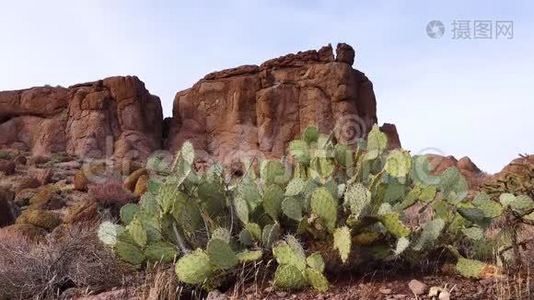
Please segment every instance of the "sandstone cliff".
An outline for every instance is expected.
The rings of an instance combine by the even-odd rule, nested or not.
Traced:
[[[55,152],[63,152],[81,157],[102,158],[112,156],[119,159],[130,157],[144,158],[153,150],[161,148],[162,124],[162,112],[159,98],[149,94],[144,85],[137,77],[112,77],[100,81],[72,86],[68,88],[58,87],[40,87],[23,90],[0,92],[0,147],[30,151],[35,155],[48,155]]]
[[[343,142],[353,142],[360,137],[364,137],[377,120],[376,111],[376,103],[372,84],[363,73],[352,68],[354,57],[354,49],[347,44],[338,44],[336,58],[330,45],[319,49],[291,54],[267,61],[259,66],[248,65],[209,74],[190,88],[177,93],[174,103],[169,135],[166,145],[173,152],[186,140],[191,140],[202,156],[215,158],[225,163],[247,156],[263,155],[279,157],[283,154],[289,141],[296,137],[300,131],[309,125],[315,124],[324,132],[329,132],[335,129],[336,137]]]

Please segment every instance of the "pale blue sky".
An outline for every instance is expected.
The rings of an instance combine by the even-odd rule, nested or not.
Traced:
[[[397,125],[404,147],[417,153],[429,147],[459,157],[469,155],[483,170],[496,172],[519,153],[534,152],[534,2],[530,1],[407,1],[369,1],[365,3],[353,1],[188,1],[102,1],[29,1],[19,0],[0,3],[0,90],[17,89],[46,84],[65,86],[115,75],[137,75],[145,82],[148,89],[161,98],[165,114],[170,116],[174,93],[189,87],[204,75],[214,70],[254,63],[295,51],[317,48],[328,43],[347,42],[357,48],[355,67],[367,74],[374,84],[377,97],[379,123],[390,122]],[[514,40],[452,40],[451,23],[455,20],[512,20],[514,24]],[[447,29],[442,39],[430,39],[425,32],[426,23],[435,19],[443,21]]]

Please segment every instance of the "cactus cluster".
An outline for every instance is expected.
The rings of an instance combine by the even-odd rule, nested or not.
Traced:
[[[103,243],[111,247],[125,261],[138,266],[153,262],[175,263],[176,274],[182,282],[210,289],[216,287],[226,278],[237,275],[238,265],[274,258],[278,264],[272,284],[281,289],[298,289],[310,286],[322,292],[329,288],[324,272],[333,262],[354,266],[360,261],[351,259],[361,253],[370,259],[382,260],[401,259],[416,263],[437,249],[449,250],[458,259],[457,270],[464,276],[479,277],[495,266],[476,261],[478,253],[460,253],[458,249],[468,243],[475,249],[488,249],[492,247],[510,248],[510,239],[489,240],[485,234],[493,219],[506,215],[521,216],[522,220],[534,219],[534,200],[515,192],[498,195],[481,193],[473,199],[468,198],[468,184],[456,168],[450,168],[436,176],[424,156],[412,156],[402,149],[388,150],[387,136],[375,125],[365,140],[361,140],[355,145],[336,144],[335,136],[322,134],[314,127],[307,128],[298,139],[289,143],[290,165],[281,160],[262,160],[257,171],[251,161],[245,162],[246,173],[238,178],[224,176],[223,168],[216,164],[200,174],[193,166],[195,155],[193,145],[185,141],[171,166],[163,167],[152,158],[147,166],[150,176],[147,188],[139,203],[125,205],[120,212],[120,224],[102,223],[98,234]],[[408,212],[415,209],[429,212],[431,218],[415,225]],[[332,258],[317,252],[307,253],[305,249],[312,245],[336,256]]]

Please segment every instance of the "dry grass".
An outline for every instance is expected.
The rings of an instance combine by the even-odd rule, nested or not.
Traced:
[[[151,270],[147,270],[142,285],[137,290],[137,294],[140,299],[158,300],[161,299],[180,299],[186,294],[183,287],[178,280],[174,270],[174,265],[156,265]]]
[[[59,237],[57,235],[42,242],[36,243],[18,235],[3,236],[0,242],[0,298],[4,297],[10,299],[50,299],[57,298],[64,290],[74,287],[82,287],[94,292],[98,292],[116,286],[120,286],[128,271],[126,267],[119,264],[112,253],[101,244],[96,236],[94,226],[81,225],[69,228]]]

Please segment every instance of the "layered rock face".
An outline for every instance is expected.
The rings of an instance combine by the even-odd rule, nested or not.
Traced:
[[[372,84],[363,73],[352,68],[354,57],[354,50],[349,45],[339,44],[335,58],[330,45],[320,49],[288,55],[265,62],[259,66],[248,65],[209,74],[189,89],[177,93],[174,102],[173,117],[169,124],[170,130],[166,146],[173,151],[178,149],[185,140],[191,140],[200,153],[227,163],[246,156],[264,155],[268,157],[279,157],[283,155],[288,143],[309,125],[317,125],[322,132],[330,132],[334,130],[337,139],[346,143],[351,143],[366,135],[376,121],[376,103]]]
[[[149,94],[144,85],[137,77],[112,77],[100,81],[72,86],[68,88],[58,87],[40,87],[23,90],[0,92],[0,147],[30,151],[35,155],[48,155],[55,152],[63,152],[81,157],[101,158],[113,156],[118,159],[131,158],[146,158],[152,151],[161,148],[162,124],[162,112],[159,98]]]

